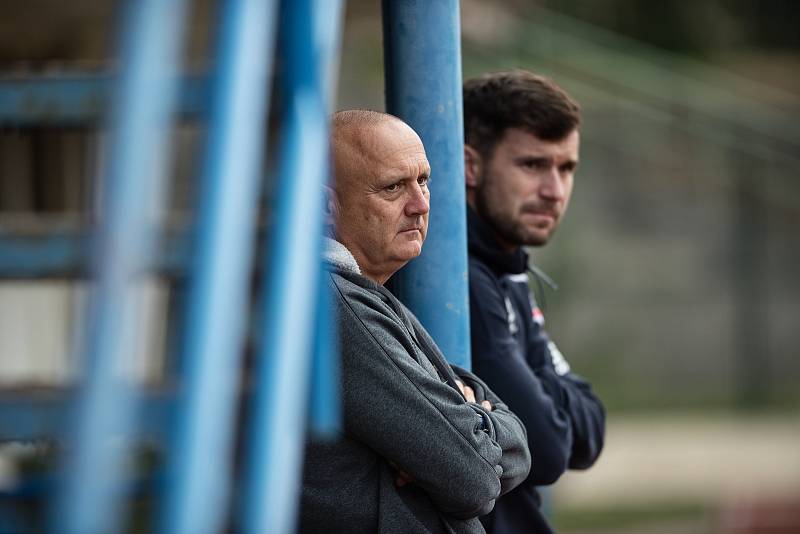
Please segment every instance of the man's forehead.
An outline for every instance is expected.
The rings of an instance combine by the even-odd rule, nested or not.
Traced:
[[[399,119],[391,115],[382,115],[378,118],[373,117],[372,119],[359,121],[357,120],[341,123],[333,122],[333,136],[354,141],[360,141],[370,137],[374,134],[380,132],[387,130],[396,129],[400,126],[405,126],[405,123]]]
[[[360,159],[368,158],[386,142],[383,132],[384,128],[383,123],[365,123],[363,124],[349,124],[336,128],[333,133],[333,148],[337,157],[354,158]]]
[[[392,158],[396,156],[403,157],[414,155],[424,154],[424,148],[421,141],[415,132],[407,125],[399,120],[370,125],[355,134],[357,142],[354,147],[361,151],[364,157],[373,160],[379,160],[372,163],[386,162],[388,158]]]
[[[577,153],[579,146],[579,141],[580,135],[577,129],[573,130],[562,139],[554,140],[548,140],[540,138],[536,134],[521,128],[507,128],[494,148],[501,146],[511,153],[524,153],[534,151],[538,151],[555,152],[577,158]]]
[[[334,136],[334,148],[337,167],[337,182],[339,188],[354,186],[359,188],[363,186],[373,187],[391,178],[400,178],[408,174],[429,173],[429,167],[421,141],[414,130],[398,119],[387,115],[389,120],[359,125],[348,124],[346,127],[337,129]]]
[[[421,142],[415,132],[406,124],[398,119],[394,119],[370,125],[361,131],[365,146],[377,150],[387,149],[400,144],[407,144]]]

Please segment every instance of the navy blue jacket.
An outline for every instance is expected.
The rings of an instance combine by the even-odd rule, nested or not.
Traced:
[[[469,270],[472,358],[473,371],[490,386],[525,424],[532,463],[530,474],[522,484],[498,500],[492,513],[481,519],[489,534],[536,533],[552,532],[540,510],[541,501],[535,486],[553,484],[567,468],[582,469],[590,467],[600,454],[604,440],[605,414],[603,406],[586,381],[571,372],[566,361],[543,329],[544,319],[530,291],[526,272],[528,257],[521,248],[511,254],[497,244],[489,227],[468,207],[469,255]]]

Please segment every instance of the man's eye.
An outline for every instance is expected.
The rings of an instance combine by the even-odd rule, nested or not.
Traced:
[[[536,159],[530,159],[532,160],[527,160],[523,163],[528,168],[540,170],[547,168],[548,162],[542,160]]]
[[[399,190],[400,189],[400,185],[399,183],[395,183],[385,187],[385,190],[388,192],[395,192]]]
[[[427,185],[429,181],[429,177],[425,176],[419,176],[417,180],[418,184],[422,186]]]

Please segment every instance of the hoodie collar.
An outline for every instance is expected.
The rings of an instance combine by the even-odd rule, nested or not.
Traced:
[[[360,269],[352,253],[341,243],[329,237],[324,237],[324,243],[322,256],[324,261],[329,264],[342,271],[361,275]]]
[[[508,252],[497,242],[489,225],[483,221],[471,207],[467,205],[468,223],[468,245],[469,253],[476,256],[484,262],[495,271],[501,274],[517,274],[525,272],[528,265],[528,256],[520,246],[514,252]]]

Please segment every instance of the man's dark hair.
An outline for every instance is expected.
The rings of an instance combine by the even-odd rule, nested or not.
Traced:
[[[509,71],[486,74],[469,80],[464,83],[463,97],[464,113],[465,142],[477,150],[483,157],[489,157],[506,130],[510,128],[520,128],[545,141],[560,141],[580,125],[580,106],[550,79],[524,70],[517,69]]]

